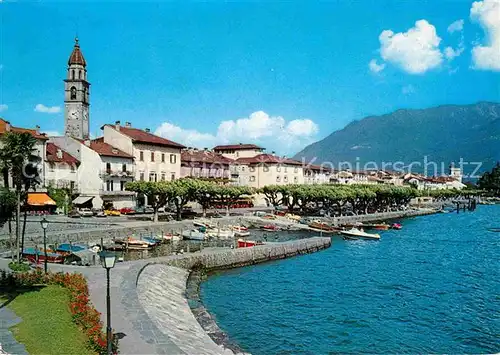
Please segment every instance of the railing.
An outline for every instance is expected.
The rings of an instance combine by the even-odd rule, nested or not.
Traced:
[[[105,169],[100,172],[100,176],[103,177],[134,177],[135,173],[133,170],[122,171],[121,169],[119,170]]]
[[[102,189],[100,191],[100,195],[105,196],[131,196],[135,195],[135,192],[131,191],[120,190],[116,191],[109,191]]]

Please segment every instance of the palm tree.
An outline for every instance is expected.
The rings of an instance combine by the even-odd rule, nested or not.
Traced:
[[[19,262],[19,249],[24,247],[24,235],[26,223],[26,210],[24,217],[23,229],[21,247],[19,244],[21,238],[20,219],[20,213],[21,199],[26,203],[28,190],[33,189],[41,182],[38,171],[37,164],[41,161],[40,157],[34,154],[37,141],[32,135],[26,132],[20,133],[9,132],[0,137],[0,143],[2,147],[0,154],[0,161],[5,188],[9,188],[9,174],[12,180],[12,186],[15,190],[16,198],[16,231],[17,259]]]

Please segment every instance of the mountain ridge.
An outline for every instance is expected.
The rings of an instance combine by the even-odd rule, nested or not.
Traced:
[[[462,105],[450,104],[421,109],[400,109],[384,115],[372,115],[351,122],[343,128],[332,133],[323,139],[308,146],[294,156],[295,159],[310,161],[315,158],[316,163],[327,162],[338,168],[340,162],[348,161],[352,164],[358,162],[363,165],[371,161],[379,166],[383,162],[393,162],[400,161],[407,165],[419,161],[423,166],[430,159],[438,164],[441,171],[434,173],[442,176],[450,163],[459,163],[461,157],[466,162],[482,162],[481,172],[490,169],[500,158],[500,103],[483,101],[472,104]],[[467,164],[463,167],[465,173],[471,173],[475,168]]]

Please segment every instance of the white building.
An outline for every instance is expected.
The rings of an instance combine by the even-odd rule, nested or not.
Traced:
[[[78,191],[78,169],[80,164],[79,160],[53,143],[49,141],[46,145],[45,170],[45,185],[56,188],[63,188],[74,192]]]
[[[310,165],[303,166],[304,180],[304,184],[323,184],[330,183],[330,179],[332,172],[329,168],[324,167],[316,165]]]

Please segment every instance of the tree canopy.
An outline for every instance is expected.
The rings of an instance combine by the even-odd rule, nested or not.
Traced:
[[[489,172],[485,172],[478,181],[478,187],[491,193],[496,196],[500,196],[500,162],[498,162],[496,166]]]

